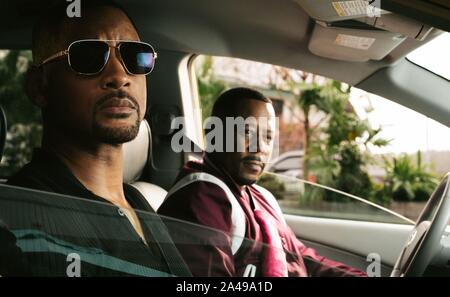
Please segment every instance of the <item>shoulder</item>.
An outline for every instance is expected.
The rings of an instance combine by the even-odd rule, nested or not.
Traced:
[[[52,182],[43,171],[38,168],[31,163],[27,163],[23,168],[21,168],[18,172],[8,179],[7,184],[10,185],[29,188],[49,191],[53,190]]]
[[[263,187],[255,184],[250,187],[252,188],[260,193],[267,199],[275,199],[275,198],[271,192]]]
[[[261,186],[257,185],[253,185],[250,187],[252,192],[257,194],[261,199],[264,203],[263,207],[270,208],[275,211],[278,216],[280,220],[284,221],[284,217],[283,213],[275,196],[268,190]]]
[[[41,149],[35,149],[33,153],[32,160],[27,164],[21,168],[18,172],[8,179],[7,184],[17,186],[58,193],[71,194],[66,192],[68,185],[76,184],[75,178],[70,177],[71,173],[59,159],[54,155]]]
[[[212,220],[230,221],[232,206],[232,199],[228,198],[227,187],[224,183],[220,185],[220,180],[216,177],[199,172],[193,173],[185,175],[178,179],[167,195],[165,200],[157,212],[163,215],[170,216],[192,220],[198,222],[204,222]]]
[[[230,191],[227,185],[222,181],[216,177],[210,174],[202,172],[193,172],[181,176],[169,191],[163,204],[168,203],[171,201],[183,200],[183,204],[187,203],[193,205],[206,203],[207,204],[229,204],[229,199]]]

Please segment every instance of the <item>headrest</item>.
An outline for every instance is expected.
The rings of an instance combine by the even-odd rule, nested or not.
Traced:
[[[1,161],[5,145],[6,141],[7,132],[7,128],[6,115],[4,111],[0,105],[0,161]]]
[[[151,131],[148,122],[144,119],[140,125],[139,132],[136,138],[129,142],[123,145],[123,169],[124,167],[123,175],[124,183],[130,183],[134,182],[138,180],[142,174],[145,166],[149,160],[151,155]]]

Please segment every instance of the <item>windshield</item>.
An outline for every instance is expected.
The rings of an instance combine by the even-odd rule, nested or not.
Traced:
[[[277,199],[284,213],[287,214],[326,218],[344,219],[361,221],[378,222],[401,224],[415,224],[415,222],[393,211],[378,205],[364,198],[359,197],[313,182],[304,180],[291,176],[266,172],[258,183],[272,192]]]
[[[450,80],[450,60],[448,56],[450,52],[450,33],[446,32],[431,41],[422,46],[411,53],[407,57],[410,61],[428,70],[449,80]]]

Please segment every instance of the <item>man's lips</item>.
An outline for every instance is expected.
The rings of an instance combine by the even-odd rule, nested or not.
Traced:
[[[254,170],[262,170],[264,166],[265,165],[261,162],[253,160],[243,160],[243,164],[247,167],[248,167]]]
[[[100,110],[113,113],[119,112],[117,113],[130,112],[133,110],[137,110],[137,109],[134,103],[130,100],[126,98],[124,98],[112,97],[99,106],[99,110]]]

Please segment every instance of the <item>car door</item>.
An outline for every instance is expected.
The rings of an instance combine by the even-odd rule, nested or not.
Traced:
[[[265,173],[266,176],[261,179],[260,185],[270,188],[278,183],[278,190],[272,190],[282,209],[287,222],[300,240],[310,247],[314,248],[323,256],[356,267],[365,271],[372,262],[379,261],[381,276],[388,276],[398,257],[402,248],[414,225],[413,221],[364,199],[318,184],[279,174]],[[280,185],[290,185],[282,188],[280,192]],[[296,183],[298,187],[291,187]]]
[[[231,238],[243,246],[250,246],[254,248],[277,250],[262,243],[231,235],[216,229],[209,228],[178,219],[160,216],[154,213],[135,210],[144,231],[145,241],[139,237],[128,220],[123,209],[112,204],[76,197],[0,184],[0,276],[56,277],[116,277],[131,276],[144,277],[229,276],[224,271],[224,264],[218,251],[227,249]],[[258,263],[242,267],[244,274],[238,276],[256,276],[262,269]]]

